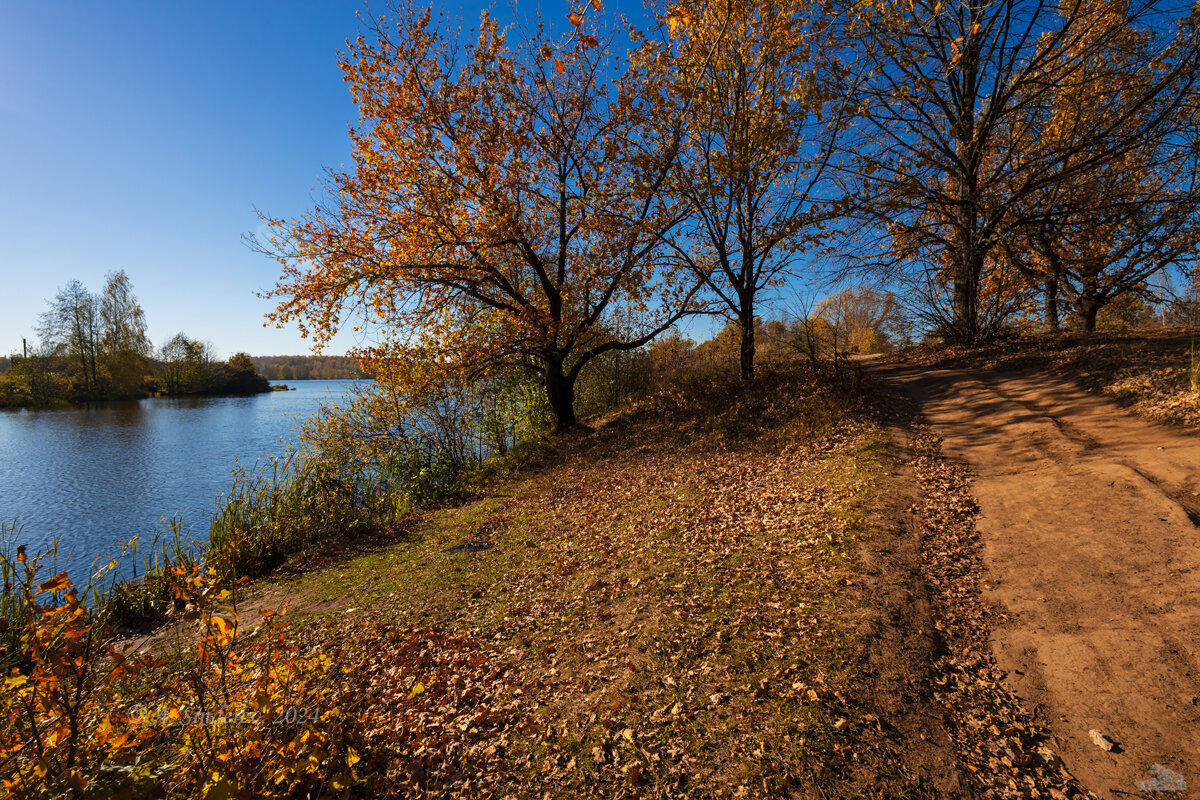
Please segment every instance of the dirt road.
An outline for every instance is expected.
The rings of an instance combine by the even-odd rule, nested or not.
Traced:
[[[976,475],[972,491],[981,509],[977,522],[985,566],[985,600],[1004,609],[1011,620],[992,633],[996,657],[1016,693],[1049,724],[1063,759],[1082,784],[1103,798],[1139,797],[1146,788],[1177,789],[1181,775],[1190,791],[1159,796],[1200,796],[1200,437],[1145,422],[1060,378],[1036,374],[872,364],[869,370],[911,394],[942,441],[944,455],[967,462]],[[1090,730],[1099,730],[1119,746],[1106,753],[1091,740]]]

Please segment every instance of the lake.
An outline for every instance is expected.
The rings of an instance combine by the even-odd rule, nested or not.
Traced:
[[[311,380],[287,382],[296,390],[233,398],[159,398],[99,403],[59,409],[0,411],[0,520],[16,521],[20,528],[18,539],[32,554],[57,538],[60,551],[74,551],[68,570],[76,580],[89,574],[94,557],[119,557],[118,542],[140,534],[142,545],[148,545],[156,528],[165,529],[164,520],[179,518],[197,539],[205,539],[218,496],[230,489],[235,458],[248,468],[264,456],[281,454],[295,438],[299,422],[315,412],[322,400],[341,398],[356,382]]]

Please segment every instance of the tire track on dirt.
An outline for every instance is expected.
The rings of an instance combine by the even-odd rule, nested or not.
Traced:
[[[1152,765],[1163,765],[1200,787],[1200,537],[1196,529],[1200,475],[1200,440],[1138,420],[1053,376],[926,368],[902,364],[869,366],[876,376],[910,393],[941,440],[944,455],[968,464],[976,476],[971,489],[981,511],[975,523],[981,539],[983,598],[1009,619],[992,632],[992,649],[1009,685],[1029,706],[1040,705],[1066,763],[1082,783],[1098,795],[1114,798],[1137,794]],[[1111,753],[1098,748],[1088,734],[1095,728],[1121,745]]]

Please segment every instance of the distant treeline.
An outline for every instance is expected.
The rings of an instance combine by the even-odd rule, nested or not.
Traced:
[[[282,381],[316,379],[320,380],[361,379],[371,377],[361,369],[358,359],[345,356],[314,356],[265,356],[251,357],[252,362],[259,372],[271,380]]]
[[[95,295],[77,280],[60,289],[38,321],[36,342],[26,353],[0,358],[0,406],[38,406],[70,401],[144,397],[148,395],[223,394],[253,394],[270,390],[268,379],[258,373],[248,354],[238,353],[224,362],[215,358],[212,345],[179,332],[156,351],[146,335],[146,319],[124,270],[108,274],[104,291]]]

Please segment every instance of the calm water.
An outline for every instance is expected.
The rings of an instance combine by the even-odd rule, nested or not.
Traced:
[[[235,458],[248,467],[263,456],[280,454],[294,438],[300,420],[312,414],[322,400],[340,397],[353,385],[353,381],[292,381],[296,390],[239,398],[146,399],[51,410],[0,411],[0,520],[17,521],[21,530],[18,538],[32,553],[57,537],[61,551],[74,550],[68,569],[76,580],[86,575],[95,556],[119,556],[118,541],[138,535],[148,544],[155,528],[171,517],[182,519],[195,538],[205,538],[217,498],[230,488]]]

